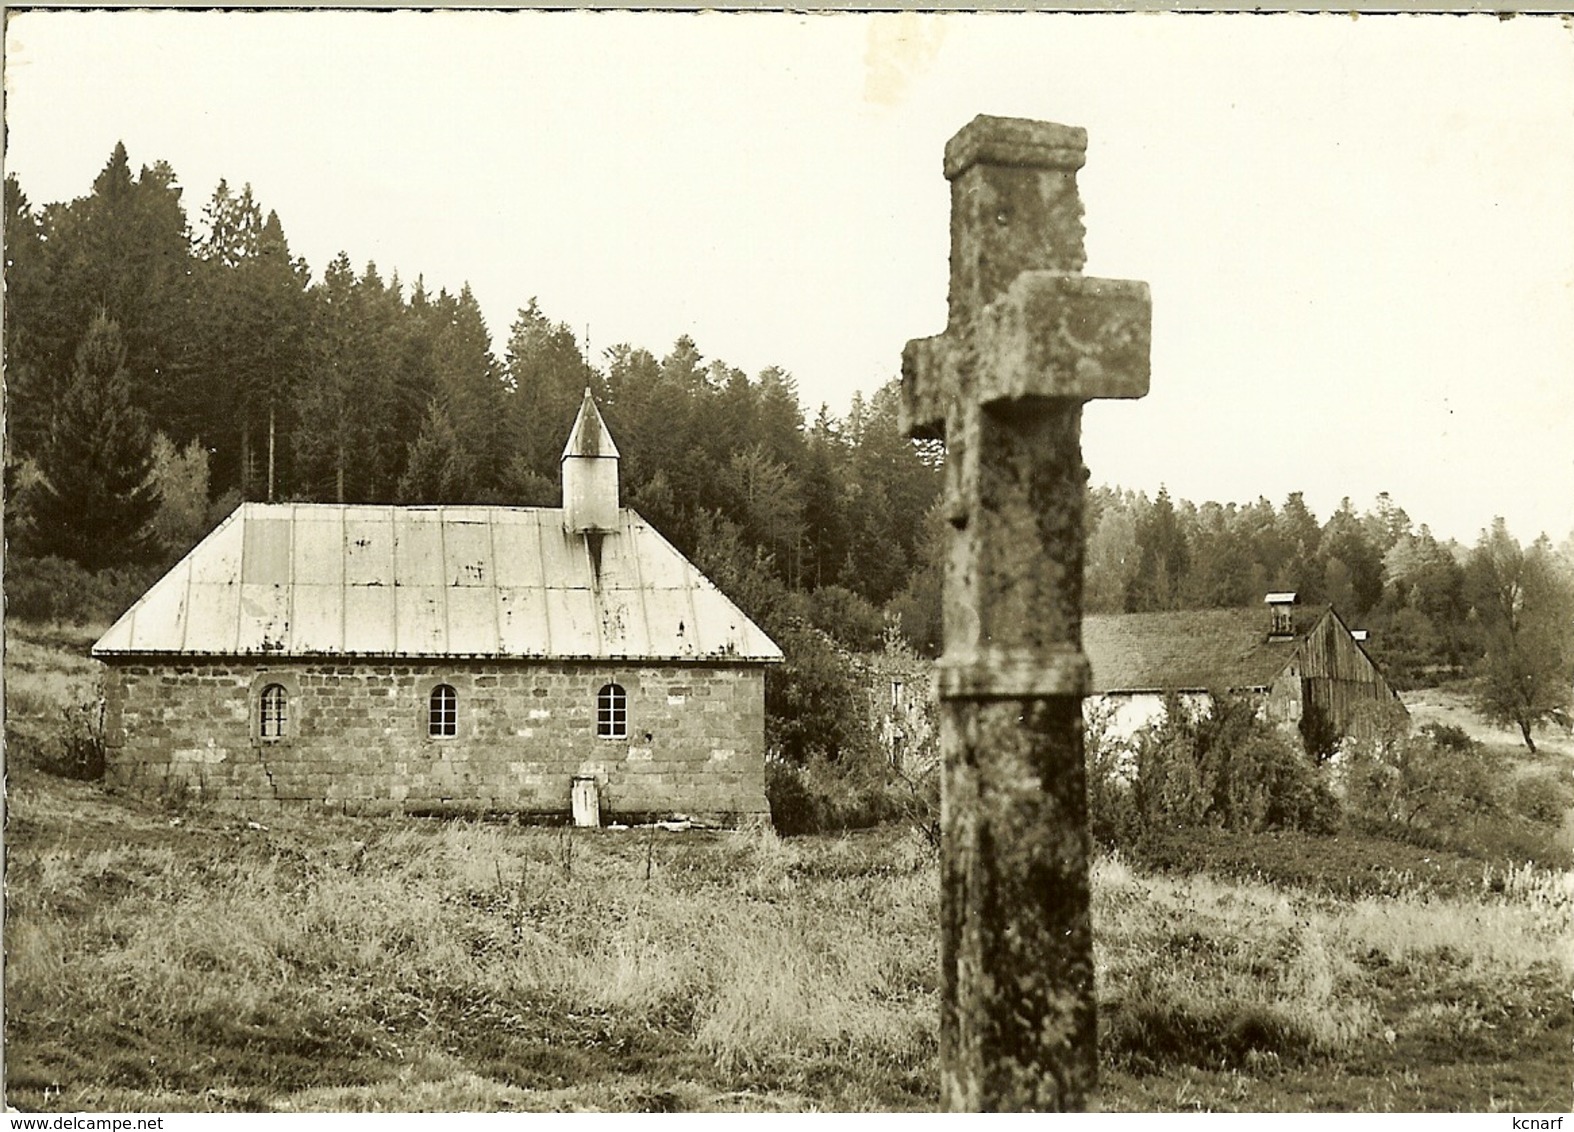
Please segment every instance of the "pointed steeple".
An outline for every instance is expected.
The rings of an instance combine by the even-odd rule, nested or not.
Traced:
[[[618,452],[587,386],[581,406],[561,458],[564,521],[566,529],[572,533],[610,532],[617,529],[619,511]]]

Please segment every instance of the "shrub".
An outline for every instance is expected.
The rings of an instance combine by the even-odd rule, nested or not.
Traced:
[[[1268,829],[1294,829],[1317,833],[1331,833],[1338,827],[1339,807],[1327,784],[1290,740],[1276,732],[1262,726],[1248,731],[1227,752],[1216,800],[1225,827],[1255,831]]]
[[[62,777],[81,780],[95,780],[102,777],[105,769],[105,752],[102,704],[95,702],[87,702],[62,709],[61,720],[51,741],[35,747],[34,762],[42,771]]]
[[[872,758],[832,761],[816,752],[803,766],[774,754],[766,761],[766,789],[774,826],[779,834],[790,836],[868,828],[888,822],[911,824],[933,844],[938,845],[938,771],[932,771],[920,778],[910,778]]]
[[[767,758],[765,768],[766,791],[772,822],[777,832],[785,836],[800,835],[814,832],[819,828],[821,820],[820,801],[811,788],[806,768],[774,755]]]
[[[1399,830],[1450,830],[1466,818],[1491,816],[1501,809],[1495,790],[1502,773],[1501,759],[1454,726],[1430,724],[1411,736],[1385,731],[1352,744],[1346,756],[1343,771],[1349,810],[1357,820]]]
[[[862,651],[873,651],[880,647],[885,628],[885,620],[882,612],[860,595],[839,585],[824,585],[808,594],[809,617],[813,625],[849,648]]]
[[[1481,745],[1471,737],[1462,727],[1450,724],[1433,722],[1422,725],[1418,730],[1420,734],[1428,738],[1434,746],[1457,753],[1470,754],[1479,750]]]
[[[788,761],[805,766],[816,752],[834,762],[868,757],[878,746],[866,699],[850,658],[823,632],[794,618],[774,634],[785,655],[785,661],[766,672],[767,747],[781,753]]]
[[[1210,812],[1214,782],[1204,761],[1199,755],[1194,736],[1184,724],[1174,725],[1167,721],[1146,729],[1136,737],[1136,776],[1132,785],[1133,801],[1142,823],[1190,826],[1201,824]]]
[[[1141,823],[1132,788],[1135,753],[1131,745],[1116,738],[1110,731],[1113,710],[1103,706],[1086,714],[1084,734],[1086,769],[1086,785],[1090,830],[1095,842],[1108,847],[1133,844],[1140,835]]]
[[[1557,825],[1561,823],[1566,812],[1574,806],[1574,792],[1567,785],[1548,775],[1533,775],[1516,780],[1511,791],[1511,804],[1514,811],[1525,819],[1542,824]]]
[[[1093,837],[1103,844],[1132,846],[1154,829],[1211,826],[1239,830],[1293,829],[1321,833],[1332,832],[1338,825],[1338,804],[1322,774],[1292,741],[1256,717],[1254,704],[1243,699],[1215,695],[1207,708],[1197,713],[1172,695],[1162,721],[1138,731],[1127,743],[1112,738],[1103,719],[1092,718],[1087,729],[1089,810]]]
[[[145,591],[157,575],[152,567],[130,567],[106,568],[95,573],[68,559],[47,555],[41,558],[12,557],[7,560],[5,570],[5,595],[7,616],[31,621],[75,624],[106,623],[118,617]]]

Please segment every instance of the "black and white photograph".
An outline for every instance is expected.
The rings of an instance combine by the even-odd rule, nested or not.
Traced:
[[[1574,21],[1563,13],[10,9],[4,23],[3,1098],[11,1128],[182,1129],[183,1114],[1092,1112],[1497,1113],[1490,1127],[1557,1130],[1574,1097]]]

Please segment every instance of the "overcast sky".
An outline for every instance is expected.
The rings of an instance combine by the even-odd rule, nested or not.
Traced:
[[[120,139],[137,167],[163,158],[175,168],[193,224],[220,177],[250,185],[318,275],[336,252],[434,290],[472,284],[501,357],[514,312],[531,300],[590,340],[593,354],[623,341],[663,354],[679,335],[750,374],[777,364],[794,374],[809,414],[825,401],[836,414],[896,374],[903,344],[945,324],[948,194],[940,163],[945,140],[978,112],[1048,119],[1088,128],[1090,153],[1081,177],[1091,275],[1149,280],[1154,300],[1153,391],[1145,401],[1090,405],[1084,447],[1094,481],[1223,502],[1302,491],[1322,519],[1347,495],[1363,510],[1383,490],[1436,533],[1470,542],[1499,513],[1521,539],[1574,531],[1574,30],[1568,18],[1125,15],[44,12],[11,14],[6,28],[6,164],[35,204],[83,196]]]

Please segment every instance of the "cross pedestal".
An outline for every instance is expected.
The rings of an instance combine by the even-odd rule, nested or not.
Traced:
[[[909,342],[903,356],[903,425],[912,435],[946,440],[945,509],[952,531],[944,588],[944,652],[938,667],[942,753],[942,1100],[948,1110],[1082,1109],[1097,1075],[1082,704],[1090,672],[1081,648],[1086,472],[1080,450],[1081,406],[1089,398],[1139,398],[1148,391],[1151,312],[1146,283],[1083,278],[1083,228],[1075,175],[1085,158],[1086,131],[1050,123],[979,116],[945,146],[945,171],[952,193],[949,319],[944,335]]]

